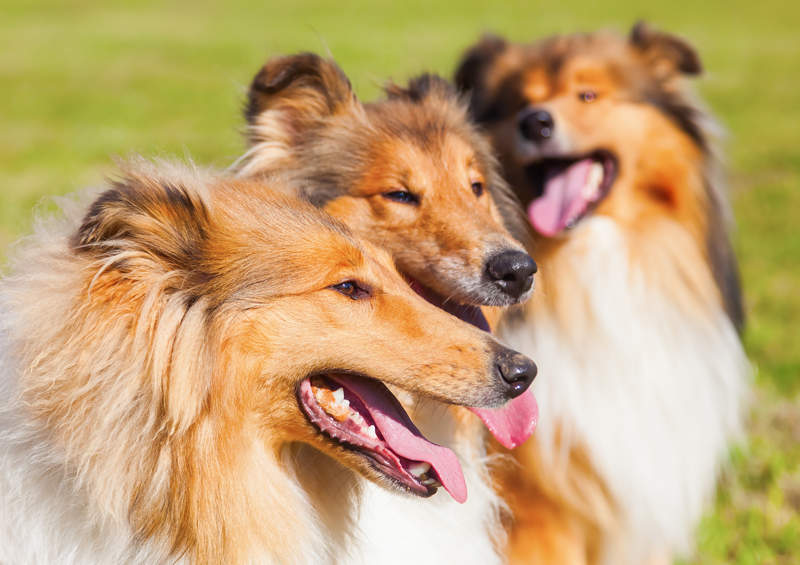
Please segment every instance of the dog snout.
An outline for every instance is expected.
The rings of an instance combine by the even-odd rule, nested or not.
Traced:
[[[518,352],[503,348],[495,354],[495,373],[504,387],[509,398],[516,398],[528,389],[537,374],[537,367],[534,362]]]
[[[523,113],[520,117],[518,122],[519,130],[523,138],[534,143],[541,143],[551,138],[554,134],[554,129],[555,125],[552,115],[546,110],[539,108],[531,108]]]
[[[537,266],[533,259],[526,253],[518,250],[511,250],[498,253],[490,257],[486,264],[486,274],[489,280],[502,292],[515,300],[519,299],[530,290],[533,284],[533,277],[537,270]]]

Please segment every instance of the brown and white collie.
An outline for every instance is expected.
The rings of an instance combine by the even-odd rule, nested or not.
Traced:
[[[508,181],[525,208],[532,232],[529,248],[543,267],[538,295],[503,318],[498,334],[512,346],[535,357],[546,377],[534,389],[541,404],[541,426],[533,439],[512,454],[514,461],[495,476],[511,509],[509,559],[514,563],[660,563],[691,550],[693,529],[714,492],[716,476],[741,425],[749,372],[738,334],[743,320],[737,267],[729,238],[730,214],[712,143],[713,125],[689,89],[686,78],[699,74],[702,66],[694,49],[680,38],[637,24],[627,38],[604,32],[553,37],[530,44],[518,44],[487,35],[465,53],[455,76],[458,87],[470,96],[472,114],[492,136]]]
[[[15,254],[10,271],[0,285],[0,561],[7,564],[234,563],[318,563],[338,561],[346,549],[358,505],[360,476],[385,489],[429,497],[441,485],[459,502],[466,497],[464,478],[455,453],[423,438],[388,388],[463,406],[493,408],[524,392],[536,371],[531,361],[497,343],[492,336],[443,312],[419,297],[396,271],[388,254],[356,238],[342,224],[307,204],[250,181],[234,181],[174,165],[133,164],[87,207],[73,203],[64,220],[43,222]]]
[[[250,149],[237,165],[238,176],[253,178],[281,173],[308,200],[347,224],[356,234],[389,251],[403,276],[429,301],[482,328],[489,329],[478,305],[502,306],[521,302],[531,294],[536,265],[503,224],[525,223],[519,207],[500,176],[489,143],[469,121],[467,108],[450,84],[438,76],[420,75],[405,86],[389,85],[382,100],[362,104],[354,94],[346,76],[334,62],[309,53],[275,58],[267,62],[252,81],[246,108]],[[497,500],[487,475],[483,425],[471,413],[406,395],[402,398],[425,434],[454,448],[464,464],[470,495],[463,507],[443,496],[422,504],[368,484],[359,522],[360,542],[356,544],[350,561],[369,563],[500,563],[495,536],[501,533]],[[477,413],[499,441],[510,448],[522,443],[535,428],[537,410],[534,397],[528,392],[499,410]]]

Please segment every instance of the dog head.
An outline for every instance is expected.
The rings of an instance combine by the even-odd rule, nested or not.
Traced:
[[[470,96],[471,113],[490,133],[501,158],[507,178],[525,208],[541,253],[558,246],[585,219],[594,216],[611,218],[617,225],[639,236],[660,233],[657,240],[676,240],[667,233],[677,228],[694,240],[702,254],[707,254],[730,315],[736,320],[741,319],[736,268],[727,234],[727,207],[716,178],[716,165],[709,137],[710,120],[690,91],[686,79],[699,75],[702,68],[697,52],[683,39],[638,23],[626,38],[603,32],[553,37],[529,44],[514,44],[489,35],[467,50],[455,74],[458,87]]]
[[[466,109],[450,85],[439,77],[425,74],[410,81],[407,86],[388,85],[385,100],[362,105],[352,92],[347,78],[336,64],[311,53],[270,59],[251,83],[246,113],[251,148],[239,169],[246,176],[288,170],[305,188],[304,197],[345,222],[357,234],[387,249],[403,274],[436,295],[464,304],[508,305],[526,299],[532,286],[535,265],[503,223],[503,215],[513,224],[517,209],[499,174],[488,143],[468,121]]]
[[[24,367],[20,383],[26,409],[56,443],[102,513],[129,523],[140,538],[160,537],[176,554],[187,550],[203,562],[233,562],[252,539],[275,527],[262,519],[296,488],[280,456],[285,446],[306,443],[377,483],[426,497],[442,485],[459,501],[467,496],[459,464],[452,451],[426,441],[412,423],[386,385],[452,404],[493,407],[523,394],[536,373],[532,362],[496,342],[492,336],[446,314],[419,297],[398,274],[387,254],[356,238],[337,221],[308,204],[252,182],[233,182],[180,169],[134,167],[94,201],[68,242],[51,253],[34,246],[19,263],[20,271],[4,283],[4,296],[15,295],[15,348]],[[54,239],[42,237],[45,248]]]
[[[691,174],[693,162],[701,159],[705,144],[702,131],[693,120],[697,117],[685,100],[679,79],[700,73],[700,61],[692,48],[685,41],[638,24],[627,39],[604,33],[555,37],[529,45],[512,44],[495,37],[487,37],[469,50],[456,73],[460,88],[471,91],[472,111],[490,129],[509,173],[510,180],[529,209],[530,222],[539,234],[550,238],[575,225],[590,211],[611,215],[623,222],[634,223],[654,208],[682,216],[692,207],[684,200],[697,197],[679,189],[687,184],[685,176]],[[687,162],[674,163],[678,154]]]

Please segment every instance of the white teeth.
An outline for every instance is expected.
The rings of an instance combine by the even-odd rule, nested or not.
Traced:
[[[366,423],[361,415],[357,412],[349,410],[348,414],[348,418],[353,422],[360,426],[362,428],[366,428]]]
[[[430,463],[424,462],[420,462],[409,466],[409,472],[416,477],[420,477],[429,471],[431,467]]]
[[[343,388],[340,388],[332,392],[335,406],[344,409],[349,409],[350,405],[350,401],[344,398],[344,393]]]
[[[314,395],[321,408],[330,416],[340,422],[346,421],[351,415],[351,411],[349,407],[349,401],[344,398],[344,392],[341,388],[337,391],[333,391],[323,388],[318,388],[314,390]]]
[[[586,199],[589,200],[596,198],[599,194],[599,190],[604,176],[604,171],[603,164],[595,161],[591,166],[586,182],[581,191],[581,196]]]
[[[440,486],[442,486],[440,482],[437,479],[433,478],[427,478],[425,479],[420,481],[420,483],[426,486],[442,487]]]
[[[340,422],[350,421],[359,427],[358,432],[372,439],[378,439],[375,425],[371,425],[367,426],[367,422],[362,415],[350,407],[350,401],[344,397],[344,389],[341,387],[333,391],[321,388],[314,389],[314,394],[318,402],[325,412]],[[431,466],[426,463],[423,463],[428,466],[420,472],[423,473]]]

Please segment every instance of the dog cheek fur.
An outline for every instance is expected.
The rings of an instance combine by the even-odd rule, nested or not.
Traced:
[[[15,518],[2,526],[7,539],[30,540],[0,550],[1,560],[59,562],[68,554],[77,562],[158,562],[185,557],[196,562],[248,562],[267,555],[279,562],[314,562],[324,558],[318,552],[334,551],[322,524],[309,509],[313,507],[286,462],[279,438],[256,410],[259,394],[269,392],[284,413],[293,401],[291,383],[268,391],[252,356],[237,355],[223,335],[235,334],[230,325],[239,323],[212,293],[199,296],[187,287],[186,273],[167,264],[176,256],[155,251],[153,238],[135,241],[128,228],[107,240],[101,238],[85,249],[74,249],[77,208],[63,223],[44,223],[18,252],[11,273],[0,286],[2,380],[3,398],[0,419],[4,423],[0,510]],[[170,232],[152,231],[163,246]],[[96,233],[116,234],[113,221]],[[294,403],[295,422],[308,427]],[[297,548],[285,539],[303,539],[309,543]],[[257,343],[245,345],[267,355]]]

